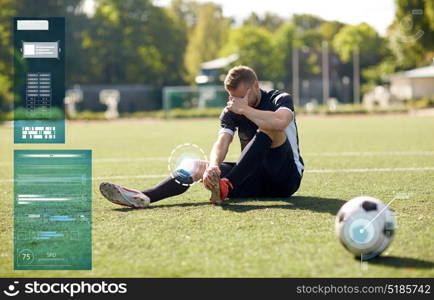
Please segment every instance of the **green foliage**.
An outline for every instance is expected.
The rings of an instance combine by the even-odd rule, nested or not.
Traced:
[[[201,109],[197,108],[181,109],[171,109],[167,114],[164,110],[146,111],[139,111],[132,113],[121,113],[119,117],[126,119],[132,118],[133,119],[144,119],[142,118],[151,119],[162,119],[167,117],[177,119],[200,118],[216,118],[220,115],[222,108],[220,107],[209,108]],[[78,113],[69,119],[76,120],[108,120],[105,116],[104,112],[83,111]]]
[[[341,29],[341,28],[345,26],[345,24],[338,21],[324,21],[320,26],[320,32],[324,40],[330,43],[332,43],[334,37]]]
[[[12,83],[12,58],[13,54],[12,43],[12,18],[17,15],[18,2],[13,0],[0,0],[0,70],[0,109],[4,106],[11,104],[13,100]]]
[[[182,22],[187,28],[189,34],[194,29],[198,22],[198,10],[201,4],[195,1],[187,0],[172,0],[170,5],[170,9]]]
[[[243,21],[243,25],[249,26],[253,26],[262,27],[272,32],[274,32],[280,28],[285,22],[285,19],[276,14],[268,12],[265,13],[262,17],[257,14],[253,12]]]
[[[292,23],[301,31],[315,29],[319,28],[324,21],[323,19],[314,15],[308,14],[294,14],[291,20]]]
[[[420,99],[408,101],[408,105],[413,108],[418,109],[430,108],[434,108],[434,96],[428,96]]]
[[[86,72],[89,76],[88,83],[137,83],[152,84],[158,86],[180,83],[184,75],[182,56],[185,50],[186,42],[186,33],[176,15],[165,9],[152,5],[151,1],[131,1],[100,0],[91,26],[83,32],[83,48],[92,55]]]
[[[87,64],[87,59],[90,55],[84,55],[82,48],[80,47],[82,30],[88,25],[88,20],[85,15],[79,12],[78,8],[81,4],[82,0],[45,0],[42,6],[40,1],[22,0],[24,1],[8,0],[1,0],[0,3],[0,97],[0,107],[2,101],[11,104],[13,100],[12,87],[13,87],[12,68],[12,58],[13,54],[12,43],[12,18],[18,16],[24,16],[41,17],[54,16],[65,17],[67,21],[66,32],[66,42],[68,54],[66,57],[66,67],[68,71],[66,74],[66,84],[85,82],[86,78],[86,72],[82,72]]]
[[[180,119],[187,118],[218,118],[221,113],[222,109],[221,107],[212,107],[214,108],[209,108],[201,109],[197,108],[185,109],[174,109],[169,111],[169,113],[168,117],[171,118],[182,118]]]
[[[382,55],[383,41],[374,28],[364,22],[358,25],[348,25],[342,28],[337,34],[333,40],[333,48],[339,55],[343,62],[350,62],[354,51],[357,47],[360,54],[360,65],[364,67],[378,63]]]
[[[276,77],[283,82],[289,87],[292,80],[292,65],[293,47],[295,46],[300,47],[301,42],[298,38],[295,25],[290,23],[282,25],[274,35],[275,58],[277,66],[278,65],[282,67],[276,69]]]
[[[230,23],[230,20],[223,16],[222,8],[215,4],[209,2],[201,4],[196,4],[194,11],[197,21],[189,36],[189,40],[185,55],[185,66],[188,73],[187,80],[194,83],[194,79],[198,72],[200,65],[202,62],[218,58],[219,53],[221,48],[226,41]]]
[[[6,121],[12,121],[14,119],[13,115],[13,111],[7,111],[9,112],[1,111],[0,109],[0,123]]]
[[[388,31],[389,46],[396,60],[396,66],[400,69],[407,69],[419,66],[425,66],[430,63],[434,57],[434,3],[430,0],[396,0],[396,12],[395,19]]]
[[[390,75],[396,71],[396,63],[392,56],[388,56],[376,65],[364,68],[362,71],[362,75],[366,82],[362,87],[362,92],[364,93],[368,92],[377,86],[382,85],[388,81],[387,76]]]
[[[12,101],[12,50],[11,46],[12,30],[11,18],[18,15],[41,17],[49,15],[66,17],[66,41],[68,54],[66,58],[66,85],[100,83],[111,84],[134,83],[152,84],[156,87],[193,83],[202,62],[235,53],[241,54],[236,64],[245,64],[254,68],[262,80],[270,80],[290,88],[292,79],[292,58],[294,46],[299,50],[300,74],[301,78],[318,78],[321,73],[321,53],[323,40],[328,42],[330,57],[335,58],[337,53],[341,61],[329,60],[335,63],[332,81],[345,76],[352,77],[352,54],[355,47],[359,47],[362,76],[362,91],[366,92],[376,85],[385,83],[386,76],[396,71],[429,64],[434,56],[434,2],[429,0],[396,0],[396,16],[388,31],[386,38],[382,38],[372,27],[364,23],[357,25],[347,25],[337,21],[327,21],[310,14],[294,14],[290,20],[269,12],[259,15],[253,12],[245,19],[241,27],[235,26],[233,19],[224,16],[220,5],[209,2],[199,2],[192,0],[173,0],[168,8],[154,5],[152,0],[95,0],[96,10],[94,15],[88,17],[80,9],[83,0],[45,0],[43,6],[37,1],[0,0],[0,109],[10,109]]]
[[[262,80],[274,80],[276,75],[275,71],[276,69],[275,49],[272,42],[272,33],[263,28],[251,26],[243,26],[230,30],[228,41],[221,51],[221,56],[227,56],[237,52],[240,56],[237,64],[247,65],[253,68]]]
[[[382,60],[374,66],[367,67],[362,70],[362,74],[366,81],[362,88],[362,92],[366,92],[378,85],[387,82],[386,77],[396,71],[425,66],[431,63],[434,56],[434,42],[433,38],[434,20],[434,2],[427,0],[396,0],[396,8],[395,19],[388,29],[387,36],[383,41],[380,50],[372,53],[382,53]]]
[[[294,46],[299,50],[299,70],[301,77],[310,77],[319,75],[321,71],[320,65],[321,61],[320,57],[322,49],[322,42],[326,40],[330,44],[336,34],[345,24],[335,21],[326,21],[311,15],[304,15],[296,15],[288,22],[282,25],[276,32],[273,37],[274,41],[276,65],[281,67],[276,68],[275,74],[277,79],[285,84],[289,88],[292,80],[292,59]]]
[[[318,30],[312,29],[308,29],[298,33],[298,39],[302,45],[300,49],[301,50],[299,54],[300,58],[299,66],[300,76],[305,77],[311,77],[320,74],[321,70],[321,63],[320,59],[322,43],[323,38]]]

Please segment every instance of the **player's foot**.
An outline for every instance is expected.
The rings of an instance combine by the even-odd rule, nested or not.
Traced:
[[[150,202],[150,198],[141,192],[137,190],[124,188],[124,187],[112,183],[106,182],[102,182],[100,185],[100,191],[103,196],[107,199],[113,203],[133,208],[143,208],[149,206]]]
[[[218,205],[221,205],[227,197],[229,193],[230,190],[234,188],[232,184],[228,179],[224,178],[220,179],[218,175],[214,173],[212,177],[212,182],[214,187],[211,190],[211,192],[210,203]]]

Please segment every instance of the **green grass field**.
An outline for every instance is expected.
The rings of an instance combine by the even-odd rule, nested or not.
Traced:
[[[1,159],[0,188],[1,201],[0,228],[0,277],[100,277],[148,277],[152,276],[203,277],[231,276],[264,277],[276,276],[293,277],[434,277],[434,117],[390,116],[337,117],[299,118],[298,123],[301,149],[306,165],[306,171],[299,191],[290,199],[265,199],[233,200],[223,207],[215,207],[208,204],[209,193],[198,183],[185,194],[156,203],[148,209],[133,210],[116,206],[108,202],[99,194],[98,186],[101,181],[112,181],[129,187],[142,189],[156,184],[167,171],[167,158],[177,145],[186,142],[195,143],[208,153],[217,135],[218,120],[82,122],[67,123],[67,143],[63,145],[12,145],[12,128],[6,124],[0,126],[0,155]],[[13,196],[12,173],[13,149],[93,149],[93,271],[13,271]],[[396,212],[398,227],[394,242],[381,258],[372,260],[364,267],[341,246],[334,233],[335,214],[344,202],[359,195],[370,195],[389,203],[397,193],[411,193],[411,198],[395,200],[391,206]],[[236,160],[240,148],[237,140],[231,147],[228,160]]]

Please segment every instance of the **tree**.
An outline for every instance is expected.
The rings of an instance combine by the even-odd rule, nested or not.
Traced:
[[[387,42],[382,38],[378,34],[371,26],[365,23],[362,23],[358,25],[346,25],[340,30],[333,40],[332,45],[334,50],[339,56],[341,60],[344,64],[340,67],[340,73],[350,77],[352,76],[353,66],[352,67],[353,57],[353,53],[357,47],[360,61],[362,92],[366,92],[376,86],[381,81],[385,71],[389,71],[390,67],[389,63],[380,66],[376,66],[388,55]]]
[[[13,52],[12,41],[12,17],[16,16],[17,11],[18,7],[18,3],[13,0],[1,0],[0,21],[0,109],[7,104],[11,104],[13,100],[12,86],[13,82],[12,75],[12,56]]]
[[[243,21],[243,25],[250,26],[254,26],[263,27],[268,30],[272,32],[274,32],[279,28],[285,23],[285,19],[276,14],[268,12],[267,12],[261,17],[254,12],[253,12]]]
[[[314,77],[320,74],[321,70],[321,60],[320,62],[322,47],[322,41],[325,39],[321,29],[326,22],[322,19],[316,16],[308,14],[296,14],[291,18],[290,23],[295,29],[294,38],[296,42],[295,45],[299,52],[299,73],[301,77],[306,78]]]
[[[198,23],[198,9],[201,4],[194,1],[186,0],[172,0],[170,5],[170,9],[172,10],[188,29],[189,34]]]
[[[319,17],[309,14],[294,14],[292,18],[291,17],[291,22],[301,31],[312,29],[318,29],[321,25],[323,23],[323,19]]]
[[[181,83],[184,75],[183,59],[186,43],[186,34],[179,20],[174,13],[164,8],[154,6],[150,0],[142,1],[127,0],[123,1],[109,0],[99,0],[92,24],[88,29],[84,31],[83,47],[91,57],[89,65],[86,71],[88,75],[88,82],[101,83],[144,83],[158,86]]]
[[[389,45],[396,61],[396,67],[399,69],[406,69],[418,66],[424,66],[430,63],[434,56],[434,2],[430,0],[396,0],[396,10],[395,19],[388,31]]]
[[[80,45],[81,43],[81,37],[80,32],[87,24],[87,17],[79,10],[82,0],[46,0],[42,6],[38,1],[26,1],[0,0],[1,7],[0,12],[0,98],[3,102],[12,103],[13,100],[12,91],[13,80],[12,75],[12,28],[12,18],[16,16],[28,16],[37,17],[56,16],[65,17],[67,22],[65,40],[68,50],[69,55],[66,56],[66,66],[68,71],[66,75],[67,84],[76,79],[76,75],[83,74],[83,68],[86,64],[86,56],[82,53]]]
[[[338,21],[324,21],[320,26],[320,32],[324,40],[330,43],[332,43],[334,36],[339,32],[341,28],[345,26],[345,24]]]
[[[384,42],[373,27],[365,23],[362,23],[358,25],[347,25],[340,30],[333,40],[333,47],[340,57],[343,62],[347,63],[351,61],[354,49],[358,48],[360,55],[360,63],[361,67],[369,66],[378,63],[384,54]]]
[[[67,72],[65,77],[66,85],[67,87],[73,83],[81,82],[84,73],[83,71],[86,67],[88,63],[88,57],[81,47],[82,39],[82,31],[88,26],[90,21],[80,8],[82,4],[83,0],[45,0],[43,6],[37,1],[22,1],[17,11],[17,15],[22,16],[44,17],[53,16],[64,17],[66,21],[65,32],[65,41],[67,54],[65,64]]]
[[[275,80],[276,76],[276,61],[275,56],[276,54],[274,46],[272,42],[272,34],[264,28],[251,26],[243,26],[232,30],[231,30],[228,41],[221,51],[222,56],[227,56],[231,54],[238,53],[240,57],[237,63],[246,65],[254,69],[262,80]]]
[[[196,10],[197,22],[189,36],[189,40],[185,56],[185,64],[188,74],[188,81],[192,82],[197,74],[201,63],[210,60],[217,58],[221,48],[226,41],[230,23],[229,19],[224,17],[221,7],[213,3],[208,2],[201,4],[197,4]]]
[[[298,38],[295,25],[291,23],[288,23],[283,25],[278,29],[274,35],[274,42],[275,52],[276,66],[279,66],[275,72],[277,80],[283,82],[289,88],[293,79],[292,76],[292,63],[293,49],[294,47],[301,48],[301,42]]]

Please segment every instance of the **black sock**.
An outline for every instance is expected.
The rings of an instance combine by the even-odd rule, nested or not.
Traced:
[[[143,191],[141,191],[151,199],[151,203],[170,197],[184,193],[189,187],[189,185],[183,185],[177,180],[171,176],[169,176],[158,184],[158,185],[150,189]]]
[[[271,147],[272,139],[268,135],[263,132],[259,131],[255,135],[251,141],[246,145],[241,154],[240,158],[236,164],[226,176],[225,176],[235,187],[241,183],[250,173],[254,172],[257,167],[259,167],[262,162],[266,156]]]

